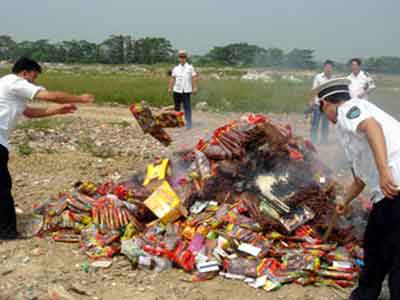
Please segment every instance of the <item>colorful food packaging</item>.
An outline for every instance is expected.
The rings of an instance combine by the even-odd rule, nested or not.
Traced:
[[[178,196],[175,192],[171,187],[167,181],[164,181],[159,187],[144,203],[161,221],[165,224],[171,223],[178,219],[182,214],[181,202]]]

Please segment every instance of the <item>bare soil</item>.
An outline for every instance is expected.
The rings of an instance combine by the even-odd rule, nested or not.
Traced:
[[[192,130],[180,129],[169,130],[175,142],[167,150],[149,136],[143,136],[126,107],[91,106],[82,108],[75,115],[51,120],[41,128],[37,128],[26,120],[13,136],[13,148],[11,152],[10,169],[14,179],[14,198],[19,211],[18,217],[20,230],[24,230],[33,203],[44,201],[49,197],[69,188],[78,180],[91,180],[96,182],[127,177],[143,167],[153,157],[159,155],[168,155],[174,151],[193,146],[199,138],[211,133],[213,129],[240,115],[231,113],[221,114],[210,112],[194,112],[194,126]],[[33,238],[26,240],[0,243],[0,300],[43,299],[50,299],[49,291],[62,288],[68,293],[59,299],[125,300],[132,299],[228,299],[236,300],[251,299],[330,299],[342,299],[348,295],[349,290],[340,291],[325,287],[302,287],[292,284],[271,293],[254,289],[241,282],[217,278],[208,282],[190,283],[190,276],[179,270],[173,270],[162,273],[132,270],[126,258],[122,256],[115,257],[111,268],[87,273],[80,266],[89,261],[76,245],[56,243],[48,239]],[[291,124],[296,134],[308,135],[310,121],[298,114],[270,116],[274,119]],[[336,144],[332,141],[331,145],[319,148],[325,161],[335,162],[332,166],[338,172],[344,161],[338,153]]]

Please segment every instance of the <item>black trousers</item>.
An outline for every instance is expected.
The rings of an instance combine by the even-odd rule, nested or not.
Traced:
[[[11,192],[12,186],[12,182],[10,174],[8,168],[9,152],[4,146],[0,145],[0,237],[6,237],[15,235],[17,231],[16,224],[16,213],[14,205],[14,201]]]
[[[353,291],[351,299],[368,300],[375,300],[379,297],[385,276],[389,274],[389,287],[391,296],[391,300],[400,300],[400,195],[393,199],[384,199],[375,204],[369,218],[364,238],[365,266],[360,275],[359,282],[359,286]]]
[[[191,99],[191,93],[178,93],[174,92],[173,97],[174,95],[175,111],[181,111],[181,105],[183,104],[184,111],[185,115],[186,124],[187,128],[191,128],[192,126],[192,118]]]

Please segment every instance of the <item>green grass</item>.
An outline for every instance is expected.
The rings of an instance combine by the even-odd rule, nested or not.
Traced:
[[[211,108],[220,111],[284,112],[303,112],[307,104],[310,94],[311,79],[305,80],[300,83],[295,83],[283,80],[278,76],[272,76],[276,81],[268,83],[257,81],[246,81],[238,79],[244,73],[244,69],[226,68],[222,69],[212,68],[205,68],[201,71],[204,76],[199,83],[199,94],[193,98],[193,103],[207,101]],[[117,103],[127,105],[137,101],[144,100],[155,106],[171,105],[173,101],[167,91],[168,79],[166,75],[167,66],[151,69],[147,72],[133,72],[119,71],[103,65],[101,72],[97,69],[87,69],[75,65],[73,70],[49,70],[40,76],[38,83],[46,87],[50,90],[63,90],[78,94],[87,92],[95,95],[97,104],[104,104]],[[400,112],[399,100],[400,96],[400,80],[400,76],[386,76],[378,75],[376,81],[378,88],[369,99],[392,112]],[[208,79],[206,74],[218,73],[220,71],[237,78],[220,80]],[[24,126],[30,126],[47,127],[46,123],[51,121],[43,121],[43,123],[33,123]],[[6,72],[1,69],[0,74]]]
[[[19,155],[22,156],[28,156],[32,154],[34,150],[29,144],[27,140],[20,144],[19,143],[17,150]]]
[[[199,94],[193,98],[193,102],[207,101],[212,108],[225,111],[299,111],[303,110],[308,98],[309,86],[308,82],[297,84],[281,80],[271,83],[267,83],[256,81],[245,81],[237,79],[219,80],[204,79],[199,82]],[[42,75],[38,83],[54,90],[65,90],[77,94],[89,92],[95,95],[97,104],[115,103],[124,104],[130,104],[136,101],[145,100],[156,106],[163,106],[172,104],[171,96],[167,92],[168,77],[161,77],[141,76],[129,74],[75,74],[53,73]]]

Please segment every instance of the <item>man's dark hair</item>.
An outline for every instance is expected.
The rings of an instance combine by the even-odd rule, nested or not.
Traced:
[[[357,63],[360,67],[362,64],[362,63],[361,59],[357,58],[353,58],[350,60],[350,64],[352,64],[353,62]]]
[[[15,74],[17,74],[24,71],[36,71],[40,73],[42,72],[42,69],[40,65],[35,61],[29,58],[25,57],[20,57],[15,63],[12,68],[12,72]]]
[[[330,96],[328,96],[324,99],[328,102],[334,103],[338,103],[343,101],[347,101],[351,99],[351,97],[349,93],[343,92],[345,93],[340,93],[334,94]]]
[[[334,66],[334,62],[331,60],[326,60],[323,65],[323,66],[330,65],[333,67]]]

